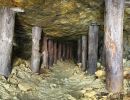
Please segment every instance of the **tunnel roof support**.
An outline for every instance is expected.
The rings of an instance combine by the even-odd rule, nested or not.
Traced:
[[[107,76],[106,74],[107,89],[109,90],[109,92],[116,94],[121,92],[123,88],[123,63],[122,65],[123,59],[123,27],[124,9],[125,0],[105,0],[106,9],[105,20],[104,26],[105,34],[105,53],[106,51],[105,56],[106,62],[105,64]],[[118,95],[117,97],[119,98],[120,96]]]

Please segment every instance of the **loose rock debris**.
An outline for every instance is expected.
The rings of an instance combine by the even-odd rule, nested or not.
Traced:
[[[60,62],[60,61],[50,69],[43,69],[41,74],[40,75],[33,73],[32,72],[29,68],[30,65],[29,62],[21,59],[17,59],[13,65],[14,67],[11,74],[7,80],[2,76],[0,76],[0,99],[3,100],[108,100],[109,95],[107,90],[105,88],[105,72],[103,67],[102,69],[102,65],[98,63],[98,69],[95,75],[91,76],[81,71],[79,66],[77,66],[72,62],[64,61],[66,62]],[[125,94],[124,100],[129,100],[130,91],[130,87],[129,74],[130,69],[127,65],[127,67],[124,67],[124,78],[125,76],[124,83],[124,92],[123,90],[124,96]],[[127,63],[128,61],[124,62]]]

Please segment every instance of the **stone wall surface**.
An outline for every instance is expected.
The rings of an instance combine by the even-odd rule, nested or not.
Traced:
[[[23,55],[23,50],[25,55],[30,55],[31,45],[31,30],[32,26],[39,26],[43,28],[43,34],[45,34],[52,37],[70,39],[77,39],[78,36],[83,34],[87,34],[88,32],[88,27],[92,22],[96,22],[100,25],[102,26],[101,30],[103,33],[104,13],[104,0],[0,0],[0,7],[6,6],[14,8],[14,7],[18,7],[24,9],[24,13],[17,13],[16,19],[15,36],[15,40],[16,45],[15,47],[16,53],[19,55]],[[124,25],[124,50],[126,51],[124,55],[125,55],[130,51],[129,47],[130,47],[130,20],[130,0],[126,0],[125,12]]]

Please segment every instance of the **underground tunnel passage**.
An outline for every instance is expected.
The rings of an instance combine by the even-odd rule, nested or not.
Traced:
[[[0,0],[0,99],[3,100],[129,100],[130,98],[130,37],[130,27],[129,29],[130,21],[130,0],[71,0],[11,0]]]

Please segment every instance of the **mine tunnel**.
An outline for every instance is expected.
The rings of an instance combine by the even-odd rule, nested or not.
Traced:
[[[130,35],[130,17],[130,0],[52,0],[0,0],[0,100],[129,100],[130,98],[130,43],[129,39]]]

